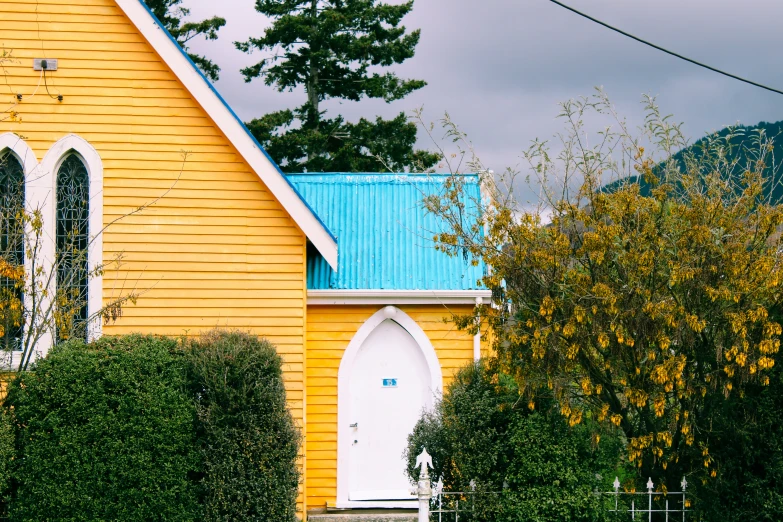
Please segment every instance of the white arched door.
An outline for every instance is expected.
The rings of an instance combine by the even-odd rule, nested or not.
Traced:
[[[419,327],[403,312],[389,307],[363,327],[354,339],[341,364],[338,415],[340,442],[340,451],[338,469],[338,500],[352,504],[365,502],[410,501],[415,499],[410,492],[410,483],[405,473],[406,462],[402,459],[408,437],[424,410],[432,406],[434,396],[440,390],[441,372],[432,347]]]

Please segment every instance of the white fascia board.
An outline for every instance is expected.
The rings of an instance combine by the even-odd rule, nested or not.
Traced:
[[[337,271],[337,242],[331,233],[299,195],[278,167],[250,134],[238,118],[164,28],[160,26],[154,16],[140,0],[115,0],[118,6],[142,34],[197,102],[202,106],[218,127],[284,208],[332,268]]]
[[[480,303],[479,299],[483,300],[491,298],[491,291],[487,290],[307,290],[307,304],[312,305],[375,305],[398,304],[442,304],[446,305],[469,304],[474,305]]]

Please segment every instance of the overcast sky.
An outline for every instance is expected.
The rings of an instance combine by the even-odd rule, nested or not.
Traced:
[[[752,124],[783,119],[783,97],[710,72],[625,38],[545,0],[416,0],[412,13],[403,21],[409,29],[420,28],[423,33],[415,57],[394,68],[400,76],[427,80],[428,86],[403,100],[388,104],[374,100],[325,105],[350,120],[381,115],[388,117],[423,106],[429,119],[438,119],[446,110],[469,135],[486,165],[497,171],[521,164],[520,153],[534,138],[548,139],[563,126],[556,118],[559,101],[592,93],[595,86],[603,86],[619,110],[633,121],[640,121],[642,93],[657,95],[661,108],[685,123],[685,131],[692,139],[734,123]],[[783,90],[783,3],[779,0],[566,0],[570,5],[629,32],[699,61]],[[233,42],[262,34],[269,21],[254,11],[254,0],[184,0],[184,5],[192,9],[192,20],[219,14],[228,20],[217,42],[193,41],[190,48],[211,58],[223,69],[216,88],[245,121],[272,111],[302,105],[304,92],[279,93],[259,80],[246,84],[238,69],[259,60],[260,54],[248,55],[235,49]]]

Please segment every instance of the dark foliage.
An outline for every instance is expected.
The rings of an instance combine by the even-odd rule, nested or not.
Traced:
[[[295,522],[299,477],[297,465],[300,437],[293,419],[287,409],[281,359],[270,342],[242,332],[213,331],[189,343],[190,379],[196,402],[199,430],[199,449],[204,465],[203,492],[204,496],[203,521],[264,521]]]
[[[731,396],[726,402],[718,399],[709,404],[709,457],[718,475],[713,479],[693,484],[695,520],[734,522],[767,522],[783,520],[783,425],[780,421],[780,416],[783,411],[783,372],[778,363],[770,374],[770,386],[764,387],[755,385],[747,389],[744,397]]]
[[[116,338],[106,337],[90,345],[74,341],[58,346],[30,372],[21,374],[12,382],[4,405],[14,418],[16,443],[10,511],[12,520],[25,521],[59,520],[186,521],[198,519],[199,509],[196,486],[191,475],[200,468],[197,453],[192,450],[196,442],[194,430],[195,406],[187,391],[183,358],[176,354],[176,341],[136,335]]]
[[[286,110],[265,115],[248,123],[248,128],[269,153],[282,167],[285,172],[293,173],[306,172],[401,172],[408,170],[427,169],[438,161],[439,155],[427,151],[414,149],[417,137],[417,126],[402,113],[393,119],[385,120],[379,117],[373,122],[361,117],[358,123],[345,122],[341,116],[331,119],[322,119],[317,128],[296,126],[302,112]],[[307,157],[315,149],[322,153]]]
[[[543,401],[539,412],[531,412],[525,404],[518,404],[520,397],[513,379],[497,372],[483,362],[462,369],[449,386],[435,412],[424,416],[418,423],[409,439],[407,454],[409,475],[417,481],[419,472],[414,468],[416,457],[424,446],[433,457],[433,482],[442,480],[445,491],[466,491],[472,479],[478,491],[498,492],[502,494],[479,494],[473,520],[502,521],[532,520],[583,521],[599,520],[601,512],[599,498],[594,494],[595,488],[606,488],[613,478],[618,462],[620,443],[616,438],[608,437],[595,450],[592,446],[590,430],[582,425],[569,428],[560,413],[551,411]]]
[[[172,36],[187,53],[188,49],[187,43],[196,36],[202,35],[208,40],[216,40],[218,36],[218,30],[226,24],[226,19],[217,16],[197,22],[184,22],[181,20],[190,14],[190,10],[181,6],[182,0],[143,0]],[[220,67],[212,61],[204,56],[188,52],[189,57],[210,80],[215,81],[219,79]]]

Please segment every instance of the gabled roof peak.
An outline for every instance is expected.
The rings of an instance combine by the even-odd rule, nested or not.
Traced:
[[[118,6],[145,38],[194,99],[206,112],[223,134],[232,144],[332,268],[337,270],[337,242],[332,233],[309,206],[271,158],[247,129],[244,124],[158,20],[142,0],[114,0]]]

